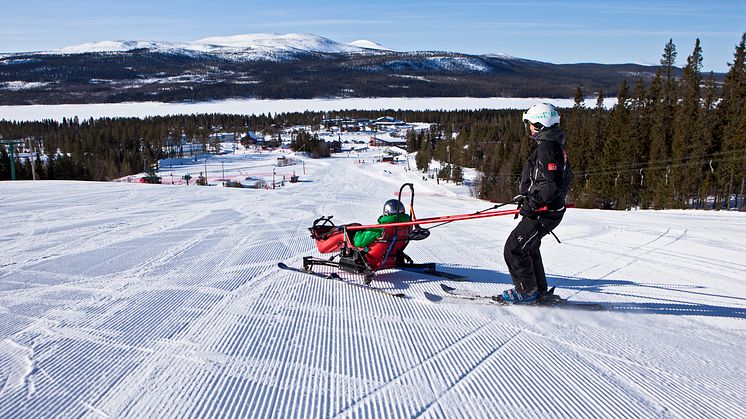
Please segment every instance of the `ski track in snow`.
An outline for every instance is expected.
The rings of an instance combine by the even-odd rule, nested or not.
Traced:
[[[407,299],[396,299],[340,283],[276,268],[279,260],[298,267],[303,255],[319,255],[307,229],[318,216],[333,215],[335,223],[375,222],[385,200],[393,198],[403,182],[415,182],[415,207],[418,217],[474,212],[492,204],[466,197],[463,188],[435,184],[397,166],[355,162],[363,156],[370,163],[376,151],[365,154],[306,161],[306,181],[275,190],[244,190],[157,185],[67,182],[0,182],[0,207],[6,219],[0,237],[0,417],[413,417],[692,417],[738,418],[746,416],[746,377],[742,355],[746,340],[746,218],[743,214],[688,211],[618,212],[571,209],[557,232],[564,244],[545,238],[542,250],[550,282],[564,298],[604,303],[608,311],[582,312],[474,304],[467,301],[428,302],[423,292],[438,293],[442,278],[393,270],[379,273],[373,285],[406,293]],[[442,269],[471,277],[455,287],[498,294],[511,283],[502,258],[502,245],[516,222],[511,216],[457,222],[436,228],[427,240],[410,243],[407,252],[416,262],[436,261]]]

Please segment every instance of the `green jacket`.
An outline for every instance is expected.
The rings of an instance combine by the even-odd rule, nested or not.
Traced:
[[[358,231],[353,238],[353,243],[355,247],[362,248],[366,247],[374,241],[381,237],[383,233],[383,228],[375,228]],[[378,224],[385,224],[397,222],[406,222],[411,221],[411,217],[406,214],[392,214],[388,215],[383,215],[377,219]]]

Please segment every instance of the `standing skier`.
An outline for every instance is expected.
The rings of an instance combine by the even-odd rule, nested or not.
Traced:
[[[522,218],[505,243],[504,256],[515,287],[494,298],[511,303],[536,303],[547,291],[547,282],[540,252],[541,239],[559,225],[565,212],[565,197],[571,178],[571,172],[568,165],[564,133],[560,127],[560,116],[556,107],[546,103],[539,103],[528,109],[522,116],[528,136],[537,143],[524,166],[519,191],[520,195],[516,197]],[[548,207],[545,211],[535,211],[543,207]]]

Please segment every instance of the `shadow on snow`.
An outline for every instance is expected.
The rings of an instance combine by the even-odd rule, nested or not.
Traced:
[[[744,298],[708,293],[704,291],[706,287],[689,284],[652,284],[629,280],[607,279],[602,278],[596,279],[562,276],[547,276],[549,287],[556,286],[563,297],[571,299],[574,295],[583,292],[653,300],[648,302],[616,302],[583,300],[584,303],[599,303],[608,311],[637,313],[740,318],[746,318],[746,308],[697,303],[688,299],[688,295],[704,296],[741,301],[746,301]],[[513,285],[509,274],[486,269],[458,266],[438,265],[440,270],[465,276],[468,280],[457,287],[467,288],[469,283],[503,284],[507,288]],[[406,288],[407,284],[427,282],[442,282],[447,280],[442,278],[408,272],[401,273],[416,275],[417,279],[412,281],[405,279],[396,284],[397,288]],[[680,294],[681,299],[662,298],[649,295],[651,289],[663,290]],[[376,279],[386,281],[388,274],[381,272]],[[627,288],[628,292],[620,291],[620,287]],[[571,295],[566,295],[568,291],[576,291]]]

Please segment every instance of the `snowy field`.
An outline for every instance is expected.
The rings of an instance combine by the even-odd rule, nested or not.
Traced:
[[[202,113],[217,113],[251,115],[312,111],[327,112],[337,112],[344,109],[373,110],[399,109],[404,110],[442,110],[447,111],[460,110],[497,109],[526,109],[537,102],[548,101],[559,107],[573,107],[573,99],[510,98],[487,98],[445,97],[443,98],[353,98],[256,100],[248,99],[187,103],[138,102],[127,103],[0,106],[0,120],[29,121],[51,119],[60,121],[64,118],[72,118],[76,116],[81,120],[91,118],[142,117]],[[606,98],[603,105],[609,107],[616,103],[616,98]],[[585,106],[590,108],[595,106],[596,98],[585,100]]]
[[[556,232],[563,244],[546,237],[542,250],[550,284],[569,300],[602,302],[605,312],[582,312],[532,307],[501,307],[451,299],[431,303],[423,293],[440,294],[440,278],[394,270],[378,273],[374,286],[405,292],[407,298],[399,299],[333,281],[275,268],[278,261],[299,267],[302,255],[318,255],[307,229],[316,217],[333,214],[336,223],[375,222],[384,201],[392,198],[403,182],[415,182],[417,217],[473,212],[491,205],[469,197],[466,188],[423,181],[420,175],[389,164],[359,164],[360,155],[306,161],[304,181],[273,190],[124,183],[0,181],[0,250],[0,417],[425,417],[746,418],[746,216],[739,213],[683,211],[619,212],[571,209]],[[508,216],[458,222],[434,229],[427,240],[411,243],[406,251],[417,262],[438,262],[440,269],[470,276],[470,282],[445,284],[496,295],[511,283],[502,256],[502,244],[517,221]]]

